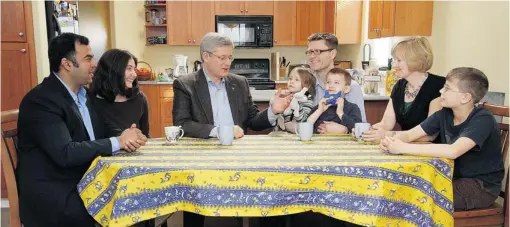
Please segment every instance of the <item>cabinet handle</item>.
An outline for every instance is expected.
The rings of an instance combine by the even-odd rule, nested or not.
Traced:
[[[22,53],[26,53],[26,49],[22,49],[20,50]]]
[[[19,32],[18,34],[21,38],[22,36],[23,38],[24,34],[23,32]]]

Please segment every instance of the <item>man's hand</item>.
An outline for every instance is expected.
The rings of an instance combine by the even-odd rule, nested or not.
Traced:
[[[240,126],[236,125],[234,127],[234,138],[237,139],[242,138],[244,135],[244,131]]]
[[[284,112],[289,106],[292,99],[293,95],[287,95],[285,96],[279,89],[275,94],[274,100],[270,107],[273,113],[275,114],[279,114]]]
[[[348,129],[343,125],[339,124],[335,122],[328,121],[324,121],[323,123],[318,126],[318,132],[321,134],[342,134],[347,133]]]
[[[147,138],[143,135],[139,129],[137,129],[135,124],[134,123],[131,127],[123,131],[121,135],[117,138],[119,142],[120,148],[125,150],[129,152],[133,152],[137,150],[139,148],[144,145],[147,140]]]
[[[381,138],[380,146],[381,150],[386,153],[398,154],[402,154],[405,149],[405,146],[408,144],[403,142],[397,138],[393,137],[386,137],[382,139]]]

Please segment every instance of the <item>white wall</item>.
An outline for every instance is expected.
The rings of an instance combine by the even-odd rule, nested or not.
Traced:
[[[42,82],[43,78],[49,75],[50,71],[48,56],[47,51],[48,53],[48,48],[47,33],[45,13],[44,1],[32,1],[33,22],[34,30],[34,42],[36,50],[36,62],[37,74],[38,82]]]
[[[509,75],[509,6],[508,1],[490,2],[491,1],[475,2],[442,1],[434,3],[434,17],[432,34],[430,40],[434,48],[435,57],[433,66],[431,71],[444,75],[453,68],[464,66],[474,67],[480,69],[488,76],[490,85],[489,91],[506,92],[505,104],[508,105]]]

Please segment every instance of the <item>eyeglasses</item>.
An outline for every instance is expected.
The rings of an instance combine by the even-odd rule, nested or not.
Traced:
[[[227,59],[231,61],[235,60],[234,59],[234,57],[232,56],[219,56],[211,52],[207,52],[210,54],[216,57],[220,60],[223,61],[227,61]]]
[[[305,54],[308,56],[313,55],[311,54],[316,55],[320,55],[321,53],[334,50],[335,49],[331,49],[321,50],[318,49],[314,50],[309,50],[305,51]]]

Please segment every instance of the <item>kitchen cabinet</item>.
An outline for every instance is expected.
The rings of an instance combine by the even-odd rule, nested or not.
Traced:
[[[393,1],[385,0],[383,1],[370,1],[369,6],[369,14],[368,37],[371,39],[384,37],[403,36],[431,36],[432,31],[433,1]]]
[[[152,138],[157,138],[164,137],[164,127],[173,125],[173,118],[172,114],[173,104],[173,88],[171,84],[141,84],[140,88],[146,96],[149,104],[149,133]]]
[[[26,4],[22,1],[2,1],[1,6],[2,10],[1,19],[1,38],[2,42],[26,42],[26,26],[24,8]]]
[[[297,31],[296,44],[301,46],[307,45],[307,39],[311,34],[324,31],[325,11],[325,1],[297,1],[296,5],[297,23],[296,21]]]
[[[214,6],[216,16],[217,15],[273,15],[273,5],[274,1],[215,1]]]
[[[35,57],[35,49],[33,32],[34,32],[32,16],[32,2],[28,1],[1,1],[1,60],[2,62],[0,78],[1,82],[1,111],[14,109],[18,109],[21,101],[25,94],[38,83],[37,79]],[[7,186],[3,174],[3,169],[0,167],[1,183],[1,198],[7,198]],[[12,129],[16,126],[12,124],[2,124],[2,130],[7,130]]]
[[[274,45],[277,46],[288,46],[296,44],[297,26],[297,16],[296,8],[297,4],[296,1],[274,1],[274,14],[273,19],[274,29],[273,27]]]
[[[199,45],[203,36],[209,32],[214,32],[214,1],[167,1],[168,41],[168,45],[179,45],[188,46]]]
[[[1,47],[1,58],[2,62],[1,73],[2,76],[1,81],[1,92],[2,98],[1,109],[4,110],[18,109],[21,101],[25,94],[31,89],[32,85],[30,74],[30,60],[29,47],[27,43],[6,43],[2,42]]]
[[[361,42],[362,32],[362,23],[363,5],[363,1],[338,0],[334,2],[334,7],[330,7],[334,9],[334,26],[334,34],[336,35],[339,44],[358,44]],[[329,14],[332,12],[326,12]]]

